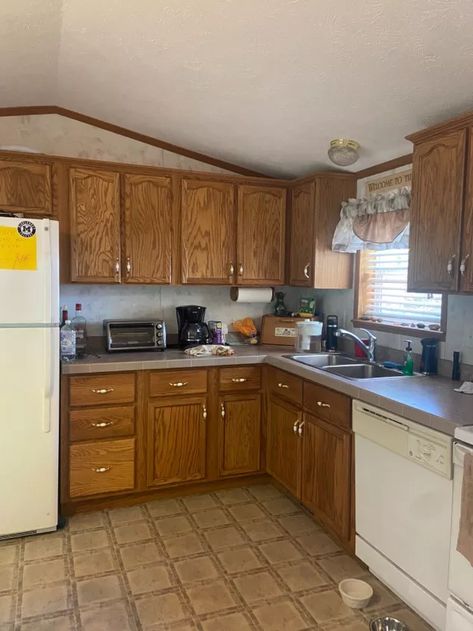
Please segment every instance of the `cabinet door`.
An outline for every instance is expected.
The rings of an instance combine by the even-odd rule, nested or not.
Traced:
[[[145,175],[126,175],[124,179],[124,259],[123,263],[125,282],[130,283],[141,283],[170,284],[171,278],[172,199],[172,177],[157,177]]]
[[[275,397],[270,397],[268,409],[267,428],[267,444],[266,461],[268,473],[282,484],[296,497],[300,497],[301,465],[301,439],[298,434],[296,424],[302,420],[302,414],[298,408]]]
[[[51,166],[46,163],[31,163],[1,159],[0,164],[0,210],[5,211],[30,213],[48,216],[52,214],[51,183]]]
[[[459,242],[462,212],[466,131],[462,130],[417,145],[414,149],[410,239],[408,284],[410,290],[439,291],[456,290],[458,285],[459,251]]]
[[[469,148],[467,160],[466,185],[466,192],[465,196],[462,231],[461,255],[460,266],[460,290],[464,292],[473,292],[473,128],[469,128]]]
[[[309,414],[304,414],[304,424],[302,430],[303,437],[302,476],[302,500],[320,521],[329,527],[341,540],[349,541],[350,537],[351,493],[351,458],[352,438],[350,433]]]
[[[147,447],[147,486],[155,486],[204,479],[206,474],[206,434],[207,402],[206,397],[182,398],[178,400],[164,400],[150,404],[148,414]]]
[[[289,276],[289,285],[313,287],[313,273],[315,240],[314,231],[315,199],[315,183],[311,181],[296,186],[292,189],[290,251]]]
[[[261,419],[261,394],[236,394],[221,397],[219,401],[219,471],[221,476],[227,476],[260,471]]]
[[[233,184],[223,182],[183,179],[182,184],[181,250],[182,282],[187,284],[215,284],[222,285],[234,283],[236,246],[236,219]]]
[[[243,185],[238,187],[238,220],[237,259],[238,285],[284,285],[285,248],[286,189],[256,186]]]
[[[87,169],[72,168],[69,175],[71,226],[71,280],[81,282],[120,283],[120,206],[119,173]]]

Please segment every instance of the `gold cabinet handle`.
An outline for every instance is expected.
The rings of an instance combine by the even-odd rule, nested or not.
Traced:
[[[239,268],[238,271],[239,276],[242,276],[243,274],[243,269],[244,271],[243,264],[240,263],[238,267]]]
[[[231,382],[232,381],[234,383],[243,383],[247,381],[249,379],[241,377],[243,378],[232,378]]]
[[[110,421],[106,422],[104,421],[102,422],[94,423],[90,423],[90,426],[96,428],[103,428],[108,427],[114,425],[114,422]]]
[[[298,433],[299,437],[302,437],[303,435],[303,429],[305,422],[303,421],[299,423],[298,429]]]
[[[225,406],[223,402],[221,404],[221,416],[223,420],[225,417],[226,412],[225,411]]]
[[[448,261],[447,266],[447,271],[450,276],[454,275],[453,274],[454,267],[453,264],[456,257],[455,253],[454,255],[453,253],[452,255]]]
[[[105,473],[111,470],[111,466],[101,466],[103,467],[92,468],[92,472],[93,471],[100,474],[103,473]]]
[[[127,276],[130,276],[132,270],[132,266],[130,257],[127,257],[126,262],[126,268]]]
[[[178,381],[180,382],[169,382],[169,385],[172,387],[184,387],[188,385],[188,382],[182,382]]]
[[[230,263],[229,268],[229,276],[233,276],[235,271],[235,269],[233,263]]]
[[[301,421],[302,420],[298,419],[294,422],[293,427],[293,431],[296,435],[298,432],[298,428]]]
[[[466,271],[466,265],[468,260],[470,256],[468,253],[462,260],[460,266],[460,272],[463,277]]]
[[[326,403],[321,401],[317,401],[317,405],[320,407],[326,408],[330,408],[332,406],[328,403]]]
[[[310,277],[310,263],[306,264],[303,271],[304,273],[305,278],[309,279]]]
[[[114,391],[114,388],[103,388],[99,389],[91,389],[92,392],[96,394],[103,395],[105,395]]]
[[[289,389],[289,386],[287,384],[280,382],[277,384],[279,388],[284,389]]]
[[[205,404],[203,405],[202,406],[202,414],[203,420],[206,420],[207,418],[207,408]]]
[[[115,263],[115,274],[118,278],[119,277],[120,271],[120,260],[117,256]]]

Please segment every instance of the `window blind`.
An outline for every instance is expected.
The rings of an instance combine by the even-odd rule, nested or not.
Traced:
[[[371,318],[381,319],[385,323],[398,325],[415,323],[436,324],[440,325],[441,321],[442,299],[442,294],[411,293],[407,292],[408,249],[389,249],[380,251],[368,250],[363,253],[363,282],[360,288],[363,293],[361,304],[364,312],[359,314]]]

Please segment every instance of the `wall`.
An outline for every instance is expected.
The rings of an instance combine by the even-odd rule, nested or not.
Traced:
[[[447,332],[445,342],[441,342],[439,348],[439,356],[443,359],[451,360],[453,351],[458,350],[462,352],[462,362],[473,365],[473,296],[451,295],[448,299]],[[325,290],[316,292],[318,304],[326,315],[330,313],[338,314],[340,318],[340,325],[350,330],[354,330],[351,321],[354,310],[354,290]],[[398,350],[403,350],[405,346],[404,340],[410,336],[407,329],[404,334],[398,335],[387,333],[376,332],[379,345]],[[365,197],[365,186],[367,178],[358,181],[357,197]],[[413,338],[413,344],[414,352],[421,353],[420,338]],[[394,174],[406,170],[405,166],[385,173],[378,176]]]
[[[134,140],[69,118],[54,114],[43,115],[0,117],[0,149],[13,148],[17,150],[28,149],[51,155],[119,162],[218,173],[231,173],[229,171]]]
[[[68,305],[71,314],[77,301],[82,304],[83,314],[87,319],[89,335],[102,335],[102,323],[103,319],[122,318],[155,318],[164,319],[167,323],[169,333],[177,332],[175,306],[194,304],[207,306],[206,319],[221,320],[229,324],[236,320],[247,316],[255,318],[258,324],[263,313],[271,312],[271,304],[251,304],[235,303],[231,301],[229,287],[199,286],[173,286],[127,285],[97,285],[67,284],[61,286],[61,305]]]

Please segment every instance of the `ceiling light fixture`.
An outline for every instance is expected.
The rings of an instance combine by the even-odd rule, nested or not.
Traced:
[[[359,143],[350,139],[338,138],[330,141],[330,144],[328,152],[328,156],[333,163],[339,166],[348,166],[356,162],[359,157],[358,151],[360,147]]]

